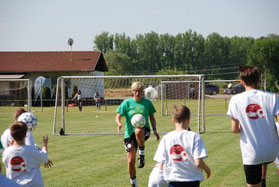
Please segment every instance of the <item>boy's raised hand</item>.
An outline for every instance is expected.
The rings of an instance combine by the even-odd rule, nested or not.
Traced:
[[[45,168],[49,168],[52,167],[53,164],[49,159],[47,163],[44,163]]]
[[[42,149],[46,151],[47,151],[48,137],[49,136],[43,136],[43,145]]]

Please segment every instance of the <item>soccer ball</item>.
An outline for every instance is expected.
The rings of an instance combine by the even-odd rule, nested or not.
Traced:
[[[29,112],[26,112],[24,113],[19,116],[17,121],[25,123],[27,126],[29,131],[30,131],[34,130],[37,125],[37,117],[33,114]]]
[[[140,128],[144,127],[144,126],[146,122],[145,117],[141,114],[136,114],[132,117],[131,121],[132,125],[136,128]]]

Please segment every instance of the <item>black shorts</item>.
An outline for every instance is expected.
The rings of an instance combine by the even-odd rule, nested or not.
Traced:
[[[268,162],[266,163],[255,165],[244,165],[244,169],[246,177],[246,180],[247,184],[257,184],[261,182],[262,170],[262,165],[264,164],[268,164],[272,162]]]
[[[188,182],[171,182],[169,183],[169,187],[199,187],[200,185],[200,181],[190,181]]]
[[[244,165],[244,169],[246,177],[246,180],[247,184],[257,184],[261,182],[262,168],[262,164],[257,164],[259,165]]]
[[[138,144],[136,140],[135,133],[135,131],[129,138],[125,138],[124,141],[125,148],[126,152],[128,152],[132,149],[131,148],[135,146],[137,150]],[[150,129],[146,127],[142,128],[145,130],[144,140],[146,141],[150,136]]]

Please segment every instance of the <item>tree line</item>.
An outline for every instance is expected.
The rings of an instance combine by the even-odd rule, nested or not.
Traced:
[[[279,35],[274,34],[270,34],[265,37],[258,38],[246,37],[223,37],[217,33],[210,34],[206,38],[194,31],[189,30],[184,33],[180,33],[175,36],[168,34],[158,34],[155,32],[151,32],[143,34],[139,34],[132,38],[123,33],[110,34],[109,32],[103,32],[99,35],[96,35],[94,41],[94,49],[102,51],[109,69],[106,75],[134,75],[139,74],[143,75],[164,74],[204,74],[207,80],[224,79],[239,79],[237,70],[240,65],[254,65],[260,68],[266,81],[267,90],[274,91],[278,91],[277,86],[279,78]]]

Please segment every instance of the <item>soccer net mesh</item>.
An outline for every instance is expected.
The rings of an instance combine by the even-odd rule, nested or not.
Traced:
[[[116,134],[116,124],[115,122],[116,110],[122,101],[132,96],[131,88],[131,84],[136,81],[142,82],[145,88],[143,96],[152,101],[156,109],[156,115],[162,117],[171,115],[173,105],[185,105],[189,107],[191,111],[191,115],[195,117],[199,132],[203,132],[202,119],[202,90],[204,82],[203,75],[147,75],[143,76],[63,76],[58,78],[57,83],[53,128],[53,134],[59,134],[62,129],[65,134]],[[100,96],[101,109],[99,110],[95,105],[94,95],[97,91]],[[79,102],[73,99],[79,89],[81,92],[82,98],[81,100],[82,108],[79,108]],[[193,88],[198,97],[192,97],[191,92]],[[122,123],[125,127],[125,118],[123,116]]]
[[[13,106],[26,107],[26,110],[30,111],[31,104],[32,100],[31,95],[31,81],[28,79],[0,79],[0,106]]]

